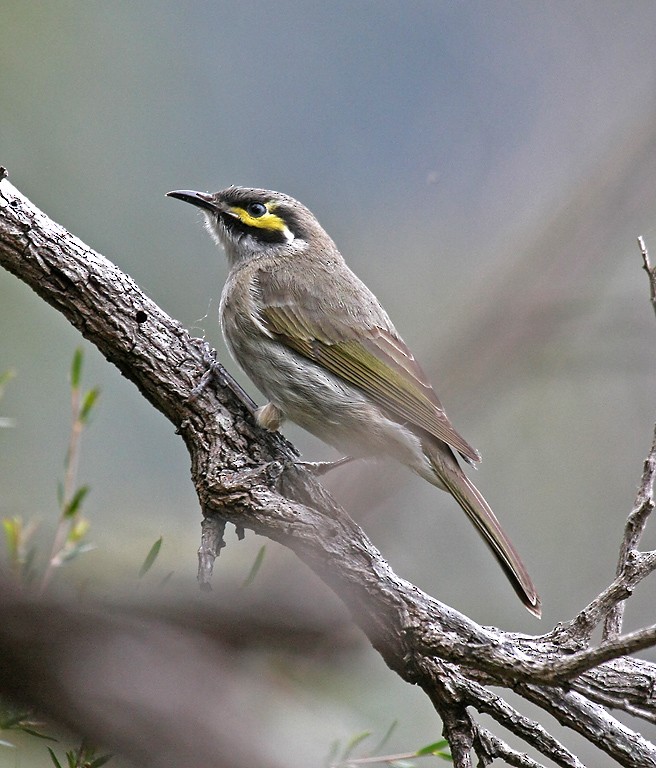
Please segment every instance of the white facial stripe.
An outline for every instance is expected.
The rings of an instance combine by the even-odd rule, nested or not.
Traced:
[[[282,232],[286,240],[287,244],[291,244],[295,239],[295,237],[293,233],[289,230],[289,228],[285,226]]]

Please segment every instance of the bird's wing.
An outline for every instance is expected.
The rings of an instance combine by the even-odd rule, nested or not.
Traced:
[[[367,316],[359,323],[357,336],[353,325],[335,317],[321,297],[295,286],[293,300],[270,273],[260,270],[255,279],[254,288],[256,293],[259,318],[267,331],[281,343],[309,360],[316,362],[335,375],[363,391],[374,402],[393,417],[425,431],[448,444],[469,461],[480,462],[479,453],[467,443],[452,426],[427,378],[402,339],[390,330],[371,323]]]

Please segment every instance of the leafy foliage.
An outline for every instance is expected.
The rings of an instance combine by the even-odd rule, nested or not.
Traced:
[[[85,540],[91,523],[81,515],[82,505],[89,492],[89,485],[77,486],[77,469],[79,464],[81,435],[88,424],[99,397],[99,388],[82,391],[83,353],[79,347],[74,353],[70,369],[72,421],[64,468],[64,480],[58,484],[57,497],[59,517],[48,562],[41,575],[36,567],[37,553],[33,540],[39,524],[33,520],[24,521],[20,516],[3,518],[1,522],[10,571],[20,589],[31,589],[38,580],[40,591],[46,591],[57,569],[81,554],[95,548]],[[19,730],[32,736],[53,741],[58,739],[40,732],[40,724],[34,720],[32,712],[0,702],[0,731]],[[95,748],[83,743],[77,749],[66,752],[66,768],[98,768],[108,762],[112,755],[97,756]],[[13,376],[13,371],[0,375],[0,397],[6,384]],[[64,768],[52,749],[48,748],[52,763],[59,768]],[[13,747],[11,742],[0,739],[0,746]]]
[[[333,743],[326,763],[329,768],[353,768],[364,765],[387,765],[393,768],[414,768],[417,764],[415,758],[430,757],[438,757],[452,763],[452,758],[448,748],[448,743],[445,739],[437,741],[420,748],[415,751],[395,754],[380,754],[397,726],[396,719],[390,726],[384,736],[366,756],[356,758],[352,756],[354,752],[371,734],[367,732],[358,733],[352,737],[342,750],[338,741]]]
[[[55,768],[99,768],[104,765],[111,759],[112,755],[110,754],[100,756],[96,756],[96,749],[83,742],[77,750],[71,750],[66,752],[66,766],[62,765],[51,748],[47,748]]]

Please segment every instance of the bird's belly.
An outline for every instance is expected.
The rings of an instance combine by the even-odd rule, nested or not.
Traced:
[[[264,395],[281,410],[284,416],[340,451],[357,457],[376,456],[391,456],[423,474],[422,470],[427,463],[419,438],[409,428],[387,416],[358,389],[305,358],[274,342],[258,340],[256,345],[242,339],[236,344],[227,338],[231,352],[244,371]]]

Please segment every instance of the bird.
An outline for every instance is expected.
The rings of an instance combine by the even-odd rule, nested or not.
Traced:
[[[355,457],[385,457],[397,460],[436,487],[451,494],[494,554],[520,599],[532,614],[541,617],[541,600],[523,562],[485,499],[463,470],[461,463],[476,465],[482,457],[453,427],[432,385],[377,298],[349,268],[333,240],[306,206],[286,194],[266,189],[231,186],[213,194],[181,189],[166,194],[201,209],[207,230],[226,256],[230,268],[221,296],[219,314],[221,328],[230,354],[268,400],[255,411],[256,422],[274,432],[288,419],[339,450]]]

